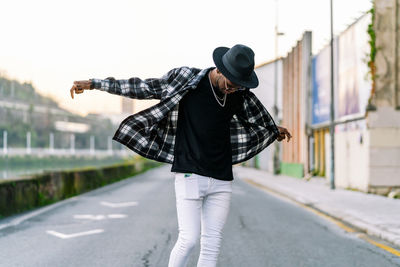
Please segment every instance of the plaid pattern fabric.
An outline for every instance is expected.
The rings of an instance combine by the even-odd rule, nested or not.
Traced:
[[[99,79],[92,79],[94,88],[113,94],[124,96],[136,99],[160,99],[159,103],[136,114],[130,116],[123,120],[115,134],[113,139],[128,147],[143,157],[166,163],[173,163],[174,157],[174,148],[178,116],[179,102],[188,91],[196,89],[198,83],[205,75],[209,69],[200,70],[195,68],[182,67],[173,69],[159,79],[154,78],[142,80],[135,77],[128,80],[117,80],[111,77],[103,80]],[[244,97],[244,103],[242,109],[232,118],[230,127],[232,155],[232,164],[243,162],[259,153],[276,139],[279,132],[271,116],[254,94],[248,90]]]

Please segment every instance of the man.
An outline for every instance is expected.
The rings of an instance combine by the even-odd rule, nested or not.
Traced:
[[[184,266],[201,233],[201,250],[197,266],[216,266],[220,248],[222,232],[229,210],[232,190],[232,165],[245,161],[257,154],[274,141],[290,140],[291,136],[287,129],[276,126],[270,115],[253,93],[249,89],[258,87],[258,80],[254,70],[254,53],[248,46],[236,45],[231,48],[221,47],[214,49],[213,58],[216,67],[202,70],[185,67],[177,68],[170,71],[160,79],[146,79],[132,78],[128,80],[116,80],[110,77],[104,80],[94,79],[86,81],[75,81],[70,91],[72,99],[75,93],[80,94],[86,89],[99,89],[110,93],[138,99],[160,99],[159,103],[150,108],[126,118],[119,127],[113,138],[144,157],[155,160],[172,164],[171,172],[175,172],[175,186],[179,233],[178,239],[170,255],[169,266]]]

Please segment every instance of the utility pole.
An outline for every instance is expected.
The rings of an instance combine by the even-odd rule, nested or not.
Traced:
[[[72,133],[71,132],[70,139],[70,152],[73,156],[75,153],[75,135]]]
[[[52,132],[50,133],[49,148],[50,154],[53,154],[54,152],[54,133]]]
[[[27,132],[26,141],[26,152],[28,155],[31,154],[31,132],[29,131]]]
[[[331,98],[330,109],[330,141],[331,159],[330,164],[331,162],[330,171],[330,187],[332,190],[335,189],[335,169],[334,171],[335,166],[334,162],[335,158],[334,153],[334,139],[335,133],[334,102],[334,47],[333,24],[333,0],[330,0],[330,16],[331,38],[330,46],[331,58],[331,90],[330,94]]]
[[[113,153],[112,148],[112,137],[110,136],[108,136],[108,153],[111,154]]]
[[[275,121],[276,120],[278,120],[278,113],[279,113],[277,96],[278,94],[278,37],[284,34],[278,31],[278,16],[279,12],[278,7],[278,0],[275,0],[275,9],[276,7],[275,17],[276,21],[275,22],[275,32],[274,36],[275,42],[275,51],[274,72],[274,109],[273,107]],[[273,170],[274,174],[278,174],[280,171],[279,151],[280,145],[278,142],[275,142],[274,145],[273,165]]]
[[[7,132],[5,129],[3,132],[3,155],[6,155],[8,153],[7,144]]]
[[[11,81],[11,98],[14,98],[15,92],[15,86],[14,81]]]
[[[92,134],[90,137],[90,154],[93,155],[95,154],[95,139],[93,138],[95,138]]]

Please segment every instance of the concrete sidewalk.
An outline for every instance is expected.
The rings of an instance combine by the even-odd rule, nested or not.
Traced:
[[[322,178],[313,178],[308,181],[281,175],[277,176],[267,172],[251,168],[235,166],[234,171],[235,178],[242,179],[249,179],[256,183],[260,184],[277,193],[285,196],[295,201],[316,209],[330,216],[340,220],[364,231],[368,234],[375,236],[392,243],[396,246],[400,247],[400,199],[393,199],[377,195],[341,189],[331,190],[328,181]]]

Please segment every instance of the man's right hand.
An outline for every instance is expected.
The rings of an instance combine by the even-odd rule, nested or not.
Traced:
[[[83,93],[85,89],[86,90],[89,90],[93,89],[92,85],[92,81],[90,80],[84,80],[80,81],[74,81],[74,83],[71,89],[70,90],[71,96],[73,100],[74,96],[74,93],[79,94]]]

